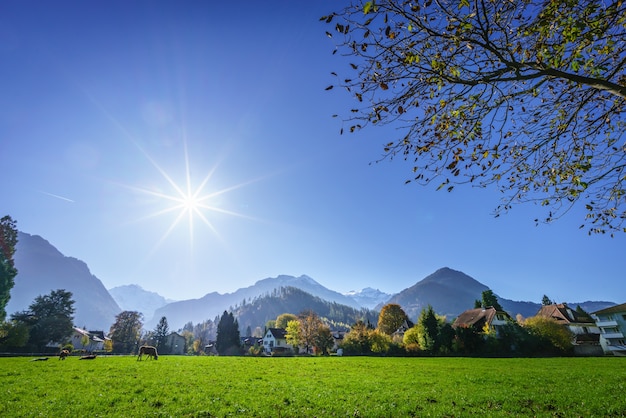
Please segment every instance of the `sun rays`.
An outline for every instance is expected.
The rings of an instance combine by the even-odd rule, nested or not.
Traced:
[[[123,186],[137,193],[155,198],[148,202],[156,208],[143,216],[138,221],[164,217],[173,214],[173,219],[167,227],[153,247],[149,254],[154,254],[172,234],[178,228],[187,223],[190,250],[194,248],[195,236],[199,225],[210,230],[215,238],[224,243],[223,239],[214,224],[210,219],[210,212],[248,219],[255,220],[253,217],[224,208],[218,202],[220,196],[260,180],[255,179],[211,192],[211,180],[219,164],[214,165],[199,184],[195,184],[192,174],[186,142],[184,140],[184,180],[175,180],[174,176],[166,171],[160,164],[133,140],[135,145],[158,172],[165,184],[165,188],[152,189],[144,187],[125,185]]]

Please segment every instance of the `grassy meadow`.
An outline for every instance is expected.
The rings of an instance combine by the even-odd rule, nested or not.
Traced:
[[[281,358],[160,356],[158,361],[136,361],[136,357],[122,356],[83,361],[71,356],[64,362],[52,357],[46,362],[23,357],[0,358],[0,417],[53,417],[90,416],[149,417],[156,416],[193,417],[254,416],[263,417],[420,417],[507,416],[626,417],[626,358],[557,358],[523,359],[334,357],[287,357]]]

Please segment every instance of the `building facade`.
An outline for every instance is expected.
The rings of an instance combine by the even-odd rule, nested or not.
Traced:
[[[605,354],[622,356],[626,356],[626,339],[624,335],[626,331],[626,303],[622,304],[596,311],[591,314],[597,326],[600,330],[600,343]]]

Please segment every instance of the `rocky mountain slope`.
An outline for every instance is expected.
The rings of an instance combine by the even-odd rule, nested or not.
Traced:
[[[101,330],[108,331],[116,316],[121,310],[99,279],[91,273],[87,265],[82,261],[72,257],[66,257],[47,241],[40,236],[19,232],[14,260],[18,273],[15,279],[15,285],[11,292],[11,298],[7,306],[7,314],[27,309],[37,296],[48,294],[53,290],[62,289],[72,292],[75,303],[75,312],[74,325],[92,330]]]
[[[140,286],[135,284],[114,287],[108,290],[111,295],[118,305],[122,310],[137,311],[143,314],[145,321],[150,321],[153,317],[155,310],[175,301],[167,299],[155,292],[147,291]]]

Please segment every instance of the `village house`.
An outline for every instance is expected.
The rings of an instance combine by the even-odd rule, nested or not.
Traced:
[[[95,351],[103,350],[105,339],[101,337],[98,332],[90,331],[85,330],[75,326],[68,342],[73,346],[74,350]],[[45,347],[52,348],[58,348],[66,343],[54,342],[49,342]]]
[[[590,313],[600,331],[600,343],[604,353],[619,356],[626,356],[626,339],[624,335],[626,331],[626,303],[607,308]]]
[[[542,306],[537,314],[539,316],[552,319],[566,327],[570,330],[573,336],[572,343],[574,347],[574,355],[602,355],[602,350],[600,344],[600,331],[592,317],[585,313],[577,310],[573,310],[565,303],[561,303]]]
[[[504,311],[498,311],[493,307],[488,307],[486,308],[478,308],[467,310],[460,314],[455,320],[452,325],[453,328],[461,327],[474,328],[476,331],[481,332],[487,327],[495,332],[496,337],[500,337],[500,329],[511,321],[510,315]]]
[[[263,339],[263,346],[265,353],[269,354],[274,353],[278,353],[291,352],[294,348],[289,344],[287,343],[286,336],[287,333],[285,329],[279,328],[268,328]]]
[[[392,333],[392,339],[395,341],[402,341],[405,333],[415,325],[411,320],[405,319],[403,322],[396,331]]]
[[[166,348],[166,353],[170,354],[179,355],[185,354],[186,342],[185,338],[176,332],[172,332],[166,337],[164,345]]]

